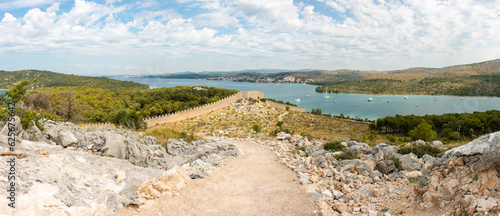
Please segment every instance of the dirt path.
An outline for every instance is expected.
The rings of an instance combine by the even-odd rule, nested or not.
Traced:
[[[287,112],[284,113],[279,116],[279,121],[282,121],[282,117],[285,115],[290,114]]]
[[[174,198],[168,197],[160,200],[150,208],[137,211],[129,209],[117,215],[215,215],[219,216],[226,215],[312,215],[313,211],[317,209],[300,184],[295,173],[277,161],[276,155],[268,148],[247,141],[233,141],[245,153],[235,159],[227,160],[227,166],[217,172],[210,175],[207,179],[191,181],[189,185],[182,189],[180,197]]]

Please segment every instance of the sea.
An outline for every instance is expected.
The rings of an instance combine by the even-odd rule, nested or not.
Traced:
[[[131,81],[145,84],[149,84],[151,88],[155,88],[179,86],[211,86],[242,91],[259,91],[263,92],[265,97],[292,103],[296,104],[301,107],[305,107],[307,111],[320,108],[324,114],[343,115],[347,117],[373,120],[398,114],[403,115],[408,115],[412,114],[417,115],[455,113],[471,113],[475,111],[500,110],[500,97],[471,97],[449,96],[415,95],[389,95],[367,94],[341,94],[329,93],[329,94],[314,92],[317,86],[313,85],[282,83],[259,83],[205,80],[189,79],[138,78],[114,78],[118,80]],[[296,102],[297,98],[301,102]]]

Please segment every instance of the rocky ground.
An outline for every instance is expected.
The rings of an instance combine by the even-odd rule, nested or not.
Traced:
[[[15,127],[19,137],[23,138],[15,146],[15,152],[9,152],[7,141],[7,126],[0,131],[0,152],[4,158],[11,158],[10,154],[17,155],[16,172],[17,184],[16,188],[17,200],[16,211],[8,207],[7,199],[0,199],[0,214],[29,215],[89,215],[112,214],[129,205],[141,205],[166,194],[173,195],[190,179],[202,178],[224,166],[224,159],[235,157],[242,152],[228,141],[201,140],[190,143],[176,140],[169,140],[164,147],[159,145],[154,137],[142,137],[129,131],[98,128],[82,128],[69,122],[61,123],[45,121],[40,122],[46,130],[42,131],[35,127],[24,131],[18,123]],[[7,185],[8,164],[3,162],[0,165],[0,185]],[[1,190],[0,196],[7,197],[6,190]],[[25,139],[36,140],[40,141],[30,141]]]
[[[320,141],[310,141],[304,137],[282,133],[275,139],[253,140],[259,144],[269,146],[274,150],[283,164],[295,171],[308,194],[316,203],[321,210],[322,215],[482,215],[494,213],[500,213],[500,154],[500,131],[482,137],[466,145],[452,149],[436,157],[428,155],[418,158],[412,153],[404,155],[397,153],[394,146],[381,143],[372,148],[368,144],[354,141],[343,142],[347,152],[357,153],[357,158],[340,160],[334,157],[343,153],[326,151],[321,147],[325,144]],[[425,142],[418,141],[406,145],[425,145]],[[439,146],[443,144],[437,141],[429,144]]]

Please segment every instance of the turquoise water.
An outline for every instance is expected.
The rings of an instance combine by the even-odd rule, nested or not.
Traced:
[[[299,84],[271,83],[255,83],[224,81],[212,81],[189,79],[171,79],[149,78],[121,78],[118,80],[124,80],[147,84],[152,88],[170,87],[182,85],[187,86],[212,86],[229,89],[234,89],[242,91],[250,91],[255,90],[262,91],[265,97],[291,102],[306,108],[308,112],[315,108],[320,108],[323,112],[338,115],[342,113],[346,116],[372,119],[388,116],[393,116],[397,114],[406,115],[413,114],[418,115],[452,113],[458,113],[490,110],[495,109],[500,110],[500,97],[470,97],[442,96],[410,95],[405,100],[403,95],[350,94],[328,94],[329,99],[324,98],[325,93],[319,93],[315,92],[316,86]],[[296,98],[300,98],[301,102],[294,102]],[[370,97],[374,100],[371,102],[367,102]],[[310,94],[310,98],[305,96]],[[388,99],[391,103],[386,103]],[[332,100],[336,100],[335,104]]]

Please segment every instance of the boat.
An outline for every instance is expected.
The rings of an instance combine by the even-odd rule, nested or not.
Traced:
[[[389,99],[388,101],[387,99],[387,103],[390,103]]]
[[[307,98],[311,97],[309,96],[311,95],[306,95]]]
[[[463,96],[462,98],[461,96],[460,100],[464,100]]]
[[[437,98],[434,98],[434,102],[437,102]]]
[[[328,93],[327,88],[326,86],[324,97],[325,99],[329,99],[331,97],[327,95],[327,91]]]
[[[409,97],[405,96],[404,95],[404,99],[407,99]]]
[[[382,98],[380,97],[379,95],[378,99]]]
[[[336,100],[333,100],[334,103],[336,103]]]
[[[415,104],[416,107],[418,107],[418,104]]]
[[[294,102],[300,102],[301,101],[300,98],[298,98],[294,100],[296,101]]]
[[[373,100],[371,96],[368,100],[368,102],[371,102]]]

